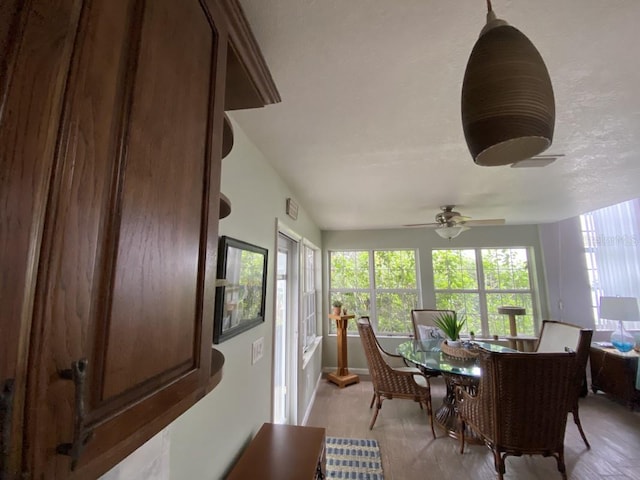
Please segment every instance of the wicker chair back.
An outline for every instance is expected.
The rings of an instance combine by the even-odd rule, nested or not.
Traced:
[[[468,425],[481,436],[494,453],[495,465],[501,480],[504,473],[504,458],[508,455],[537,454],[556,457],[558,469],[566,479],[564,460],[564,440],[567,414],[573,393],[576,352],[562,353],[501,353],[482,351],[478,357],[482,372],[476,396],[463,391],[458,392],[458,411],[462,425]],[[461,451],[464,447],[464,433],[461,437]]]

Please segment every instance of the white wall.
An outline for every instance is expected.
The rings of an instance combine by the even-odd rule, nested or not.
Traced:
[[[316,245],[321,246],[321,233],[301,204],[296,221],[285,215],[286,197],[295,197],[275,171],[238,126],[234,122],[234,146],[232,152],[223,161],[221,191],[231,200],[232,210],[230,216],[220,221],[219,234],[233,237],[268,249],[268,278],[265,322],[216,346],[225,356],[222,381],[214,390],[176,420],[159,435],[163,441],[145,445],[137,451],[144,451],[145,455],[134,453],[106,475],[105,480],[130,480],[123,472],[148,472],[150,462],[161,466],[157,479],[220,479],[228,471],[245,446],[264,422],[271,421],[271,396],[274,308],[274,277],[276,253],[276,218],[282,220],[289,228]],[[304,370],[299,371],[298,404],[299,420],[304,416],[321,372],[322,348],[318,348]],[[251,343],[260,337],[264,337],[264,358],[251,366]]]
[[[316,245],[321,245],[321,233],[301,206],[296,221],[285,215],[286,197],[295,197],[262,155],[234,122],[234,147],[230,155],[223,160],[221,191],[231,200],[232,214],[220,222],[220,234],[234,237],[269,249],[266,319],[263,323],[216,346],[225,356],[223,380],[212,392],[176,421],[171,428],[171,479],[215,479],[221,477],[230,467],[243,448],[263,423],[271,420],[271,399],[274,303],[274,277],[276,253],[276,218],[279,218],[298,234],[307,238]],[[259,337],[264,337],[264,358],[251,366],[251,343]],[[302,372],[301,377],[318,377],[321,371]],[[305,412],[306,405],[299,405],[299,411]],[[316,362],[310,361],[307,368],[313,368]]]
[[[539,225],[540,241],[543,249],[545,273],[547,280],[547,296],[549,300],[549,307],[550,319],[560,320],[589,328],[594,328],[594,320],[591,308],[591,296],[579,216],[555,223]]]
[[[328,288],[328,250],[384,248],[388,249],[414,248],[418,250],[423,308],[435,308],[434,285],[431,258],[431,252],[433,248],[514,247],[529,247],[534,253],[534,274],[538,279],[538,300],[540,311],[540,318],[548,318],[548,305],[546,294],[544,271],[538,229],[537,225],[475,227],[463,233],[458,237],[449,241],[441,238],[431,229],[403,229],[344,231],[323,231],[323,252],[325,256],[324,286]],[[358,336],[348,336],[348,364],[350,369],[366,369],[368,365]],[[328,321],[325,321],[324,351],[323,362],[325,370],[335,368],[337,364],[336,336],[327,334]],[[391,352],[395,352],[395,347],[407,338],[390,337],[379,339],[384,348]],[[324,289],[325,320],[329,312],[328,290]]]

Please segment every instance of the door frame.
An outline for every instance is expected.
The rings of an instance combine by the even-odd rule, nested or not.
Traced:
[[[286,357],[289,362],[287,392],[289,399],[289,421],[296,426],[298,422],[298,382],[299,366],[301,362],[301,353],[299,337],[300,299],[301,283],[300,272],[301,250],[303,237],[276,217],[274,246],[273,291],[273,310],[274,328],[272,328],[272,341],[271,382],[270,409],[271,421],[274,421],[274,403],[275,383],[274,374],[276,355],[276,331],[275,324],[277,312],[277,268],[279,235],[284,235],[288,237],[298,245],[297,252],[297,283],[295,287],[298,292],[294,311],[295,321],[287,321],[287,347]]]

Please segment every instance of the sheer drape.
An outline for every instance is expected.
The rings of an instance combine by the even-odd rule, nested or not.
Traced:
[[[640,297],[640,198],[595,211],[588,214],[592,217],[595,234],[595,241],[592,246],[594,250],[599,282],[598,289],[606,296],[619,296]],[[640,329],[640,322],[629,322],[626,327],[634,329]],[[613,322],[607,322],[607,327],[613,328]]]

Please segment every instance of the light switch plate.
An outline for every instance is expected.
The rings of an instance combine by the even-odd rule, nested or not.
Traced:
[[[251,358],[252,364],[254,364],[260,360],[262,358],[263,354],[264,341],[264,337],[260,337],[252,343],[252,354]]]

